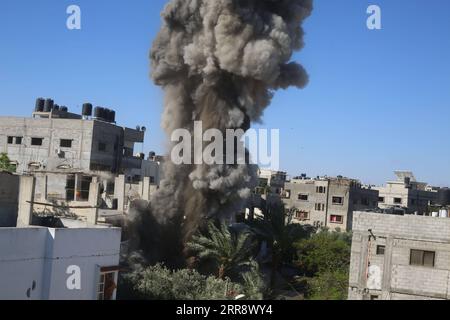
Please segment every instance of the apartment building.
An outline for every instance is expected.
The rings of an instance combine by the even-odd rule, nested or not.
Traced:
[[[145,128],[130,129],[121,127],[116,124],[114,111],[98,107],[93,110],[92,104],[84,104],[81,115],[70,113],[67,107],[59,107],[50,99],[44,100],[40,98],[36,102],[36,106],[31,118],[17,117],[0,117],[0,153],[6,153],[16,169],[16,174],[33,176],[36,180],[33,188],[35,207],[39,204],[49,208],[66,207],[78,212],[98,201],[92,200],[91,189],[92,182],[98,183],[100,196],[98,208],[105,209],[118,210],[119,203],[125,203],[121,208],[126,208],[130,198],[126,189],[126,184],[131,189],[140,191],[141,196],[147,190],[155,190],[161,179],[161,163],[153,152],[147,160],[142,153],[135,155],[135,145],[144,142]],[[116,181],[123,182],[116,187]],[[121,175],[125,178],[117,180]]]
[[[438,193],[437,194],[438,189],[430,187],[427,183],[417,182],[417,181],[412,172],[402,171],[395,172],[398,180],[392,181],[388,181],[384,187],[374,187],[374,189],[379,191],[379,195],[378,206],[382,209],[387,209],[393,207],[403,208],[407,214],[418,214],[422,215],[427,213],[429,206],[436,202]]]
[[[378,198],[378,191],[362,186],[359,181],[342,177],[332,178],[327,177],[311,179],[304,176],[295,178],[285,184],[281,194],[282,200],[293,216],[293,222],[296,223],[312,225],[319,228],[323,227],[333,230],[347,231],[352,230],[353,212],[357,210],[364,210],[377,208]]]

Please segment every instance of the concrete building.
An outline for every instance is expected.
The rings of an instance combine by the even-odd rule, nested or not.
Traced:
[[[295,178],[285,184],[281,194],[282,200],[288,209],[293,215],[293,222],[296,223],[312,225],[316,227],[325,227],[333,230],[350,231],[352,227],[353,212],[357,210],[363,210],[377,208],[378,195],[378,191],[362,186],[360,182],[356,180],[341,177],[335,178],[328,178],[328,177],[312,179],[304,176]]]
[[[403,216],[362,212],[355,212],[353,226],[353,240],[351,257],[349,299],[354,300],[450,300],[450,221],[447,210],[443,210],[442,218],[436,217],[408,215]]]
[[[117,228],[101,228],[97,227],[74,229],[59,229],[36,227],[29,228],[0,228],[0,300],[114,300],[116,296],[120,250],[121,231]]]
[[[31,118],[11,117],[0,117],[0,152],[6,153],[15,167],[18,174],[34,176],[35,180],[33,188],[34,209],[45,211],[68,208],[78,216],[87,217],[86,211],[93,209],[118,211],[119,203],[126,203],[120,207],[125,208],[128,200],[125,183],[134,187],[143,198],[148,198],[149,190],[153,191],[159,184],[161,177],[160,161],[152,153],[147,160],[143,154],[135,155],[135,144],[144,142],[145,128],[130,129],[117,126],[115,122],[115,113],[98,107],[92,117],[92,105],[85,104],[81,115],[69,113],[65,107],[57,107],[51,102],[38,99],[35,110]],[[116,181],[123,182],[116,187]]]
[[[379,195],[378,206],[382,209],[386,209],[393,207],[403,208],[407,214],[414,214],[416,213],[422,215],[427,213],[429,206],[433,204],[437,199],[437,192],[438,190],[427,185],[427,183],[417,182],[412,172],[396,171],[397,180],[387,182],[386,186],[373,188],[379,191]]]

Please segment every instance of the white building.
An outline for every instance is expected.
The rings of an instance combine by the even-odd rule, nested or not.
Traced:
[[[116,296],[121,235],[121,230],[117,228],[102,228],[56,229],[36,227],[28,228],[0,228],[0,300],[114,300]]]

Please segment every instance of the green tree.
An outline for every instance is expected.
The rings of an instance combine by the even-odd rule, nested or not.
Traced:
[[[244,294],[244,299],[253,300],[262,300],[262,295],[257,286],[260,280],[252,277],[256,274],[250,273],[244,275],[245,280],[243,284],[231,282],[229,279],[225,280],[217,278],[213,276],[204,276],[194,270],[185,269],[173,271],[160,264],[154,266],[137,270],[122,277],[120,284],[121,287],[128,286],[132,290],[128,290],[128,296],[119,296],[119,298],[143,299],[148,300],[223,300],[234,299],[239,295]],[[119,294],[123,294],[124,291],[119,288]]]
[[[9,158],[6,153],[1,153],[0,156],[0,171],[15,172],[15,166],[11,165],[11,162]]]
[[[347,233],[335,232],[330,233],[325,229],[309,238],[299,241],[295,244],[297,251],[297,258],[295,263],[306,276],[313,276],[318,273],[340,270],[346,270],[349,268],[351,251],[351,235]]]
[[[271,262],[270,285],[271,289],[274,289],[276,280],[277,273],[282,265],[292,263],[296,253],[296,249],[293,245],[295,241],[309,237],[314,230],[314,228],[291,223],[291,216],[285,209],[284,205],[280,203],[278,204],[274,204],[268,207],[263,218],[258,218],[253,221],[249,221],[248,223],[259,237],[263,240],[267,242],[271,255]]]
[[[320,233],[314,234],[311,238],[299,241],[295,245],[297,253],[296,265],[304,276],[300,281],[304,283],[306,288],[306,298],[316,300],[343,300],[347,298],[348,290],[348,282],[351,251],[351,234],[338,232],[329,232],[323,229]]]
[[[207,233],[195,235],[192,240],[186,246],[199,262],[213,262],[217,271],[217,277],[220,279],[225,279],[225,277],[233,277],[239,274],[242,270],[251,269],[254,265],[253,256],[254,258],[255,244],[252,234],[249,231],[239,232],[232,231],[226,224],[221,224],[219,229],[213,223],[209,223]]]

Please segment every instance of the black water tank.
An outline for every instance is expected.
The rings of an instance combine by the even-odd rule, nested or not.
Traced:
[[[56,104],[55,104],[53,108],[54,111],[59,111],[60,110],[60,106]]]
[[[113,123],[117,122],[115,121],[116,119],[116,112],[113,110],[111,110],[110,118],[110,122]]]
[[[43,112],[44,110],[45,100],[43,98],[40,98],[36,99],[35,113],[36,112]]]
[[[104,114],[103,118],[106,122],[110,122],[110,116],[111,110],[107,108],[104,109]]]
[[[449,206],[450,204],[450,189],[448,188],[443,188],[438,191],[438,199],[437,203],[442,206]]]
[[[44,112],[51,112],[52,110],[54,105],[54,101],[51,99],[47,99],[44,104]]]
[[[67,113],[68,112],[68,108],[66,106],[62,106],[60,109],[61,112],[66,112]]]
[[[88,103],[84,103],[86,104],[83,104],[82,109],[82,116],[92,116],[93,107],[92,104]]]
[[[103,108],[102,108],[98,106],[98,108],[97,106],[94,110],[94,117],[98,119],[102,118],[103,112]]]

